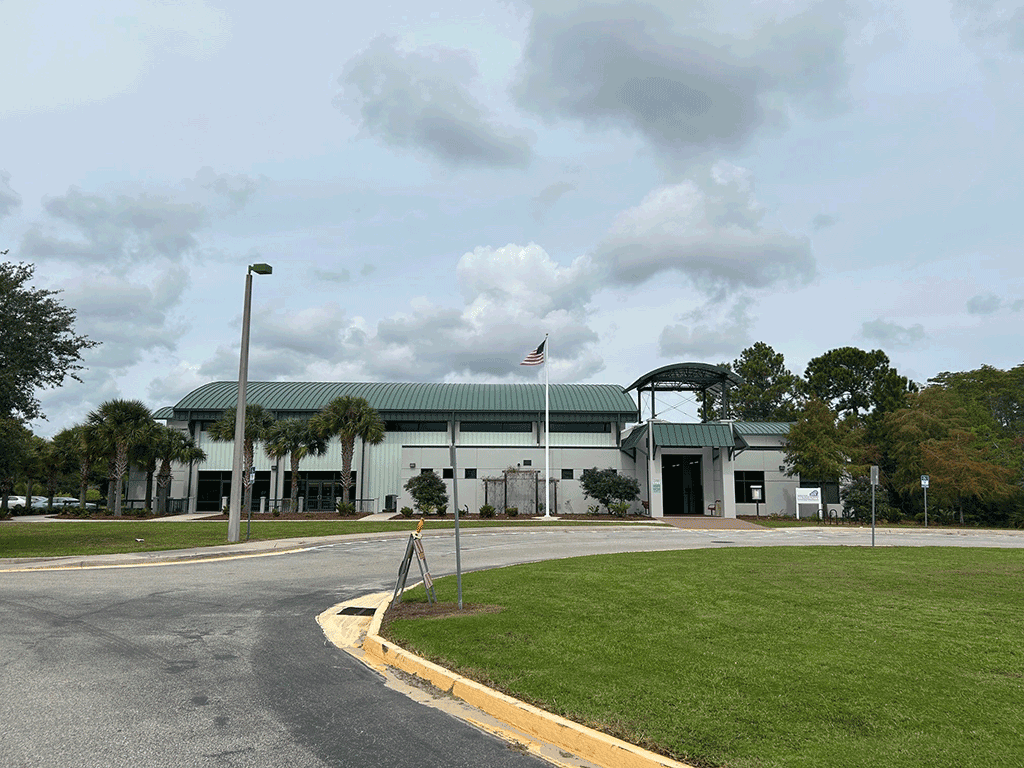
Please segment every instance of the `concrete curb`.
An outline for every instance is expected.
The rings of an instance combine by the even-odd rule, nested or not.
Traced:
[[[694,768],[688,765],[654,753],[535,707],[465,678],[415,655],[378,636],[383,617],[391,601],[389,596],[377,608],[361,646],[367,659],[378,664],[396,668],[421,679],[531,737],[541,740],[605,768]]]

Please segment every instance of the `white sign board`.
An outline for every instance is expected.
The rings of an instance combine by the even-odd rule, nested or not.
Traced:
[[[921,484],[922,488],[928,488],[930,479],[928,475],[921,475]]]
[[[661,494],[661,481],[653,481],[652,487],[653,493],[657,494]]]
[[[813,504],[820,507],[821,495],[821,490],[818,488],[796,488],[796,504]]]

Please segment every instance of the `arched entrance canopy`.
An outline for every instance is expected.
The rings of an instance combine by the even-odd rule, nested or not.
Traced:
[[[723,419],[728,411],[728,393],[730,388],[740,386],[745,382],[739,375],[722,367],[698,362],[687,362],[667,365],[644,374],[626,389],[626,392],[637,391],[637,420],[641,422],[640,401],[643,392],[650,392],[651,404],[651,418],[655,417],[655,391],[679,392],[686,391],[700,392],[705,403],[708,392],[719,396],[721,404],[721,415]]]

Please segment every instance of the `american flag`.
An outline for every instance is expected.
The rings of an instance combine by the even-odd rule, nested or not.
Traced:
[[[545,340],[533,351],[527,355],[521,363],[521,365],[531,366],[543,364],[544,362],[544,351],[546,340]]]

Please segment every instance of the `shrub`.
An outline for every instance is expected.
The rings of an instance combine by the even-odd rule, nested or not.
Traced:
[[[518,507],[512,506],[505,508],[505,513],[507,517],[517,517],[519,512]]]
[[[625,518],[630,507],[630,502],[614,502],[608,506],[612,514],[617,517]]]
[[[341,500],[336,501],[336,508],[339,516],[350,516],[355,514],[355,507],[354,503]]]
[[[412,496],[416,509],[424,514],[428,514],[432,511],[439,509],[443,510],[447,508],[448,498],[444,481],[433,471],[422,473],[411,478],[404,487]]]
[[[479,510],[479,514],[481,518],[486,519],[494,518],[496,513],[495,507],[486,503],[485,505],[481,506]]]
[[[272,510],[272,516],[276,518],[276,517],[280,517],[281,512],[280,511],[279,507],[275,506]]]
[[[639,483],[635,477],[620,475],[613,469],[598,470],[597,468],[591,468],[583,471],[580,481],[581,488],[586,498],[594,498],[611,512],[613,503],[620,502],[631,503],[639,497],[640,493]]]
[[[414,512],[412,508],[408,506],[403,506],[400,511],[401,515],[406,518],[411,518]]]

